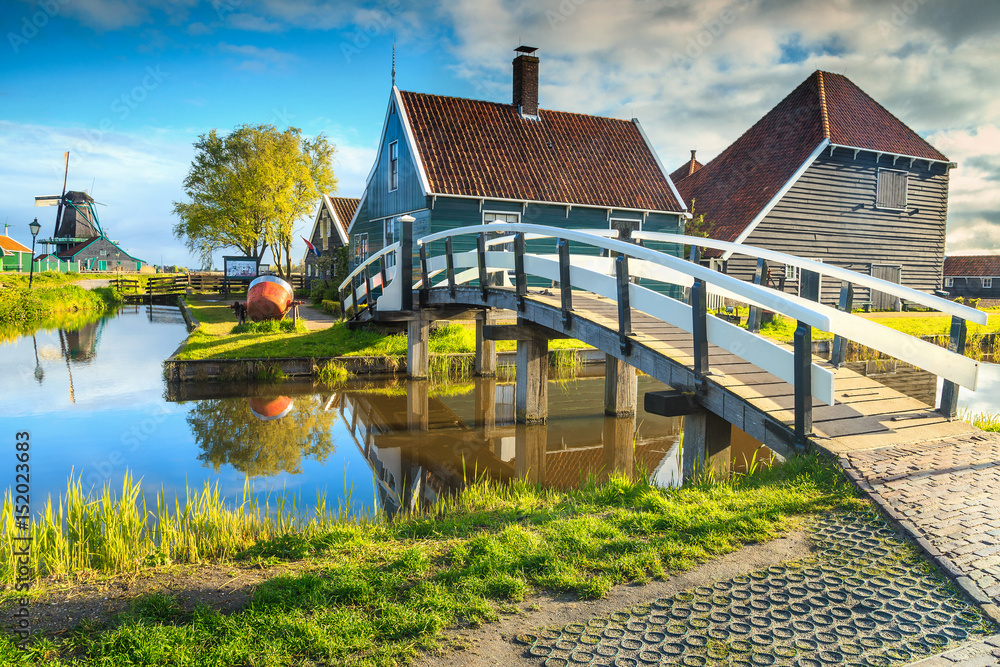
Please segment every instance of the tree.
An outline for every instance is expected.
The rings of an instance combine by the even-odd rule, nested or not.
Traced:
[[[335,192],[337,183],[331,164],[336,149],[322,134],[311,140],[303,138],[299,129],[290,128],[281,133],[274,125],[241,125],[224,137],[215,130],[200,136],[195,144],[196,154],[184,183],[185,193],[191,201],[174,203],[174,213],[180,218],[173,231],[177,238],[184,238],[188,248],[200,257],[204,266],[211,266],[211,255],[219,249],[233,248],[260,261],[267,250],[271,250],[279,275],[287,276],[291,269],[290,251],[296,225],[315,205],[320,193]]]
[[[685,225],[684,233],[689,236],[701,238],[711,238],[711,233],[715,225],[715,221],[706,221],[704,214],[697,214],[695,208],[696,200],[692,199],[691,206],[691,211],[692,217]],[[691,246],[685,246],[684,251],[685,257],[689,256]]]

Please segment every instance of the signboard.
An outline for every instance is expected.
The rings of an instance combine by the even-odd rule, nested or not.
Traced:
[[[228,280],[242,280],[251,281],[258,277],[258,262],[256,258],[243,256],[224,256],[224,278]]]

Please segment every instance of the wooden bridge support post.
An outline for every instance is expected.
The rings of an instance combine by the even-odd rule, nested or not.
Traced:
[[[491,309],[477,313],[475,324],[476,330],[476,346],[474,364],[475,375],[490,377],[495,376],[497,367],[497,356],[495,340],[488,340],[484,338],[484,327],[494,325],[498,319]]]
[[[847,339],[839,335],[835,335],[832,347],[830,363],[835,367],[838,368],[843,364],[846,358],[847,346]],[[842,285],[838,307],[842,311],[849,313],[853,310],[853,305],[854,293],[853,284],[847,281],[842,281]]]
[[[402,286],[401,310],[405,312],[413,310],[413,224],[415,220],[411,215],[405,215],[398,219],[401,226],[400,247],[397,258],[396,270]],[[383,291],[386,285],[383,281]]]
[[[530,340],[518,340],[516,350],[516,373],[515,418],[518,423],[531,424],[545,423],[547,416],[548,339],[532,339]]]
[[[709,411],[705,410],[684,417],[683,428],[682,461],[683,480],[689,480],[711,467],[719,474],[728,473],[730,467],[732,426],[723,418]]]
[[[692,326],[693,350],[694,361],[693,368],[696,378],[700,382],[709,371],[709,362],[707,328],[707,285],[699,279],[695,279],[691,291],[691,304],[693,321]]]
[[[407,375],[411,378],[427,378],[429,369],[429,341],[430,325],[422,316],[407,322]]]
[[[941,403],[938,409],[939,413],[950,419],[957,415],[957,406],[959,391],[959,385],[949,380],[945,380],[942,387],[941,398]],[[959,317],[953,315],[951,326],[948,350],[958,354],[964,354],[967,335],[967,321]]]
[[[748,330],[752,333],[759,333],[761,321],[762,308],[751,305],[749,309],[748,324]],[[762,284],[762,280],[766,284],[768,269],[767,261],[762,258],[758,258],[753,280],[753,284],[758,285]]]
[[[637,402],[637,376],[635,368],[611,355],[606,355],[605,386],[605,414],[614,416],[623,417],[635,414]]]

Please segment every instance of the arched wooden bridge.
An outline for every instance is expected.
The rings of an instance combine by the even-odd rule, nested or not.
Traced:
[[[919,291],[840,268],[776,252],[708,239],[634,231],[628,240],[607,237],[617,234],[508,223],[464,227],[412,239],[411,224],[403,218],[401,239],[365,260],[341,285],[342,304],[356,320],[407,320],[409,339],[408,373],[426,375],[429,322],[462,311],[481,310],[477,328],[477,369],[489,374],[492,339],[517,339],[517,418],[527,423],[544,420],[548,339],[574,337],[606,353],[608,361],[606,403],[610,412],[627,412],[635,406],[634,367],[677,390],[646,396],[647,410],[669,415],[691,415],[685,433],[685,470],[689,470],[718,441],[725,447],[730,423],[782,455],[814,445],[837,452],[939,438],[975,430],[954,418],[959,385],[975,390],[980,364],[962,355],[967,320],[985,325],[987,314]],[[850,313],[855,290],[875,290],[952,316],[951,344],[948,350]],[[850,340],[945,378],[940,406],[933,408],[841,367]],[[700,249],[747,255],[758,259],[757,278],[747,283],[699,264]],[[799,268],[803,288],[813,299],[783,293],[759,284],[769,261]],[[756,333],[763,309],[797,321],[793,346],[782,345]],[[706,302],[712,294],[751,305],[749,331],[708,313]],[[840,308],[817,303],[821,276],[842,282]],[[835,334],[831,360],[812,355],[812,328]],[[517,326],[492,326],[490,316],[500,310],[515,312]],[[691,245],[691,262],[663,251]]]

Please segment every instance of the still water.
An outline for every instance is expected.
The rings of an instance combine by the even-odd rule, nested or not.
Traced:
[[[308,381],[265,385],[203,383],[169,387],[162,378],[161,364],[184,340],[187,329],[175,308],[143,306],[126,310],[73,331],[41,331],[0,345],[4,381],[0,387],[2,432],[11,438],[16,431],[30,431],[32,446],[32,492],[36,508],[46,495],[59,496],[71,474],[81,477],[85,489],[109,482],[117,488],[126,470],[142,480],[144,491],[184,492],[185,486],[201,487],[207,480],[229,498],[238,498],[249,475],[259,494],[291,492],[309,504],[323,491],[334,508],[348,493],[356,510],[423,506],[477,473],[503,480],[521,476],[562,489],[614,469],[630,475],[647,474],[660,485],[677,483],[680,422],[639,413],[634,419],[606,419],[603,415],[603,378],[586,378],[550,383],[550,423],[530,428],[513,425],[514,383],[480,379],[448,384],[384,380],[354,383],[334,393]],[[664,387],[642,377],[640,392]],[[0,476],[10,484],[14,465]]]
[[[81,478],[86,489],[109,482],[118,487],[126,470],[141,479],[146,492],[184,493],[185,486],[217,485],[224,496],[236,499],[249,476],[258,494],[291,493],[309,504],[324,491],[332,508],[349,496],[356,511],[424,506],[478,474],[501,480],[520,478],[563,489],[614,470],[631,476],[644,475],[662,487],[679,483],[680,421],[639,413],[630,420],[603,416],[603,377],[550,382],[548,425],[528,427],[514,425],[514,383],[480,379],[447,384],[393,380],[359,381],[333,393],[309,381],[264,385],[203,383],[169,387],[162,378],[162,362],[183,342],[187,331],[177,308],[144,306],[127,309],[73,331],[43,331],[1,344],[0,431],[9,440],[17,431],[30,431],[32,446],[32,495],[37,509],[46,495],[59,496],[71,474]],[[962,392],[959,403],[974,411],[997,411],[1000,392],[1000,365],[984,364],[978,393]],[[877,379],[928,402],[934,393],[934,377],[893,370]],[[0,460],[0,478],[7,489],[13,477],[13,458],[5,470]],[[662,389],[664,385],[642,376],[639,392]],[[734,465],[754,451],[734,443]]]

